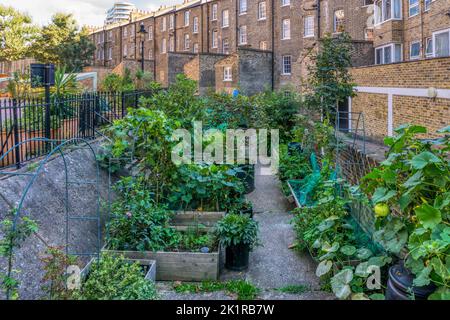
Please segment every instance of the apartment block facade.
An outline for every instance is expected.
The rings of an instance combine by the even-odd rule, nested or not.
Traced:
[[[154,74],[156,80],[165,85],[169,84],[170,68],[183,69],[172,56],[176,53],[234,55],[238,53],[240,49],[271,52],[271,78],[269,83],[261,83],[261,87],[269,86],[275,89],[286,87],[300,89],[307,78],[311,54],[316,50],[318,41],[326,34],[336,34],[344,31],[349,33],[353,41],[353,61],[355,67],[378,64],[386,64],[446,56],[450,56],[450,0],[192,0],[175,6],[163,7],[144,16],[130,17],[130,21],[104,27],[93,32],[92,36],[97,48],[92,65],[113,68],[122,63],[140,62],[143,42],[146,69]],[[221,72],[210,87],[230,88],[230,82],[239,87],[238,76],[239,69],[228,67],[222,62],[222,70],[209,65],[209,72]],[[146,31],[145,35],[140,34],[141,23]],[[182,57],[179,63],[186,64],[186,56]],[[217,83],[221,79],[224,83]]]

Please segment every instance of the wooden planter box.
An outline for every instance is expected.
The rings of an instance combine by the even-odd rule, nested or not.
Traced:
[[[135,263],[137,262],[142,266],[146,268],[145,280],[152,281],[154,282],[156,278],[156,262],[155,260],[147,259],[135,259],[127,258],[126,260],[131,263]],[[97,258],[92,258],[89,262],[81,271],[81,278],[84,279],[88,276],[89,273],[93,263],[95,263],[96,259]]]
[[[102,250],[105,252],[123,255],[125,258],[135,260],[155,260],[157,264],[156,276],[156,280],[161,281],[188,281],[199,282],[207,280],[218,280],[222,263],[223,252],[220,246],[217,250],[209,253],[191,252],[168,252],[160,251],[156,252],[148,251],[128,251]],[[181,211],[176,213],[170,224],[180,231],[186,231],[190,229],[194,229],[201,225],[203,230],[207,232],[211,230],[217,222],[224,217],[225,212],[217,212]]]
[[[178,211],[171,221],[171,225],[175,227],[178,231],[186,231],[191,228],[196,228],[201,226],[203,231],[210,231],[214,227],[216,223],[224,217],[226,213],[224,212],[212,212],[190,211]]]
[[[188,252],[167,252],[157,251],[159,252],[145,251],[141,252],[137,251],[126,251],[104,250],[104,252],[121,255],[128,259],[135,260],[155,260],[157,265],[156,274],[156,280],[161,281],[186,281],[199,282],[207,280],[218,280],[220,272],[221,260],[221,249],[210,253]]]

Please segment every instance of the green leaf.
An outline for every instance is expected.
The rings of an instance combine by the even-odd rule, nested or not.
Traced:
[[[413,157],[410,162],[413,168],[416,169],[421,169],[425,168],[428,164],[437,163],[441,162],[440,158],[428,151],[425,151],[421,153],[420,154]]]
[[[431,229],[433,228],[442,221],[442,215],[440,211],[426,203],[424,203],[419,207],[415,209],[415,213],[416,213],[418,219],[425,229],[426,228]]]
[[[363,293],[357,293],[352,295],[351,300],[371,300]]]
[[[364,260],[369,258],[372,254],[371,250],[370,250],[366,248],[359,248],[356,253],[356,257],[361,260]]]
[[[369,259],[368,262],[367,262],[369,266],[377,266],[381,268],[387,264],[391,263],[392,259],[391,257],[385,256],[377,256]]]
[[[432,270],[432,266],[428,266],[422,269],[422,270],[413,281],[413,285],[418,287],[425,286],[430,284],[431,280],[429,277],[430,274]]]
[[[385,300],[385,296],[383,294],[379,293],[374,293],[376,294],[372,294],[368,297],[372,300]]]
[[[365,262],[363,262],[358,265],[355,270],[355,275],[360,277],[364,277],[364,278],[370,275],[369,271],[368,273],[369,264],[367,261]]]
[[[372,200],[375,204],[382,202],[386,202],[387,201],[396,195],[396,191],[394,190],[388,190],[385,188],[381,187],[376,189],[373,195]]]
[[[427,298],[430,300],[450,300],[450,288],[446,287],[440,287],[432,294]]]
[[[316,276],[319,277],[320,277],[328,273],[331,269],[333,265],[332,261],[328,260],[323,260],[325,261],[320,262],[316,270]]]
[[[352,293],[351,289],[349,285],[353,278],[353,271],[349,269],[346,269],[341,271],[334,276],[332,278],[330,282],[331,282],[332,290],[335,295],[340,299],[344,299],[348,298],[351,294]]]
[[[345,255],[350,256],[354,255],[356,251],[356,247],[349,245],[345,245],[347,246],[343,246],[340,250],[342,254],[343,253]]]
[[[437,275],[443,279],[444,281],[445,282],[449,280],[450,278],[450,270],[446,268],[447,267],[443,264],[442,260],[437,257],[433,257],[430,262],[430,263]]]

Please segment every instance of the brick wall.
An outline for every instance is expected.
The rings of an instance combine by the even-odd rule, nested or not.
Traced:
[[[431,59],[377,66],[352,68],[351,73],[356,84],[361,87],[380,88],[399,88],[426,89],[430,88],[443,89],[450,89],[450,58]],[[429,137],[435,137],[434,132],[450,123],[450,100],[441,98],[434,99],[427,97],[406,96],[401,94],[397,94],[393,91],[392,103],[393,111],[393,129],[404,123],[412,123],[426,126],[430,132]],[[388,132],[388,95],[381,93],[366,93],[360,92],[352,99],[351,112],[364,112],[366,135],[376,140],[381,140]],[[410,90],[413,95],[415,90]]]

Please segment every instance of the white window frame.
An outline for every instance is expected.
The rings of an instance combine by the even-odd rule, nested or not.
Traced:
[[[166,38],[164,38],[162,39],[161,48],[161,53],[164,54],[167,52],[167,47]]]
[[[217,21],[218,5],[217,3],[213,4],[212,3],[211,16],[211,21]]]
[[[290,19],[288,18],[282,20],[282,35],[281,40],[290,40],[291,38],[291,26]]]
[[[425,39],[425,57],[429,58],[434,56],[433,47],[433,37],[429,37]],[[429,51],[430,49],[430,53]]]
[[[222,28],[226,28],[229,27],[229,11],[230,10],[226,9],[222,11]]]
[[[239,14],[242,15],[247,14],[248,9],[248,5],[247,0],[239,0]]]
[[[193,46],[193,53],[198,53],[199,51],[199,44],[198,43],[194,43]]]
[[[445,57],[450,56],[450,53],[449,51],[447,56],[437,56],[436,53],[436,36],[443,33],[448,33],[449,35],[449,48],[450,46],[450,29],[443,29],[445,30],[440,30],[435,32],[434,31],[432,36],[433,48],[433,57]],[[450,51],[450,49],[448,50]]]
[[[334,11],[333,12],[333,33],[343,33],[341,32],[345,31],[346,21],[346,14],[344,9],[339,9]],[[344,20],[344,29],[343,31],[339,31],[337,27],[337,23],[338,19],[337,20],[336,14],[338,11],[342,11],[344,15],[343,22]]]
[[[420,59],[421,55],[421,42],[419,41],[412,41],[410,44],[410,54],[409,56],[410,60],[415,60]],[[418,44],[419,46],[419,54],[416,56],[412,56],[412,49],[413,45],[417,45]]]
[[[149,34],[148,38],[149,40],[153,40],[154,31],[153,30],[153,25],[152,25],[148,27],[150,28],[149,29],[148,34]]]
[[[436,0],[424,0],[424,11],[426,12],[430,10],[431,6],[431,4]]]
[[[161,31],[164,32],[166,31],[167,27],[167,19],[165,15],[162,19]]]
[[[290,55],[283,55],[282,58],[282,75],[291,75],[292,73],[292,56]],[[288,62],[284,59],[286,59],[289,58],[290,72],[286,72],[286,66],[285,62]]]
[[[222,53],[225,54],[229,54],[229,48],[230,50],[229,44],[229,40],[228,38],[224,38],[222,41]],[[225,50],[225,44],[226,42],[226,46],[227,50]]]
[[[259,21],[266,20],[267,18],[267,11],[266,2],[264,1],[260,1],[258,4],[258,19]]]
[[[230,66],[225,66],[223,69],[223,81],[226,82],[231,82],[232,80],[232,67]]]
[[[239,27],[239,45],[246,45],[248,41],[247,36],[247,26],[245,25]],[[244,29],[244,33],[243,31]]]
[[[112,60],[112,47],[109,47],[108,50],[108,60]]]
[[[259,45],[259,49],[262,50],[268,50],[268,42],[266,41],[260,41]]]
[[[374,3],[374,26],[378,26],[388,21],[395,20],[402,20],[403,18],[403,7],[402,9],[403,4],[402,0],[391,0],[391,7],[390,18],[386,19],[384,15],[385,15],[385,9],[384,11],[385,4],[385,0],[375,0]],[[399,7],[399,16],[395,18],[395,7],[396,7],[395,3],[398,3]],[[381,3],[381,9],[379,9],[378,5],[376,4]]]
[[[123,47],[123,56],[126,57],[128,56],[128,46],[125,44]]]
[[[419,15],[420,11],[420,0],[408,0],[408,15],[409,17],[413,17]],[[412,10],[416,10],[416,12],[412,14],[411,15]]]
[[[304,33],[303,37],[306,38],[314,37],[315,35],[315,16],[310,15],[304,17]]]
[[[184,14],[184,26],[187,27],[189,26],[190,22],[190,11],[188,10],[189,11],[185,11]]]
[[[211,46],[214,49],[218,48],[218,30],[213,30],[212,32],[212,36],[211,41],[212,39]]]
[[[290,6],[291,3],[290,0],[281,0],[281,5],[282,7],[286,6]]]
[[[168,52],[174,52],[175,50],[175,37],[173,36],[169,36],[169,45]]]
[[[173,14],[169,16],[169,30],[173,30],[175,25],[175,15]]]
[[[193,33],[196,34],[199,32],[199,20],[198,16],[194,16],[196,17],[193,17]]]
[[[123,29],[123,38],[129,37],[128,36],[128,29],[126,25]]]
[[[185,34],[184,37],[184,50],[186,50],[186,51],[190,49],[190,38],[189,34]]]
[[[390,64],[395,63],[402,62],[403,60],[403,45],[399,43],[391,43],[386,45],[380,46],[375,48],[375,64],[378,65]],[[392,48],[391,49],[391,60],[389,63],[385,63],[384,58],[385,57],[384,50],[388,47]],[[378,50],[382,50],[382,62],[378,64],[376,60],[377,56],[377,52]],[[396,54],[396,46],[400,46],[400,60],[397,61],[395,58]]]

